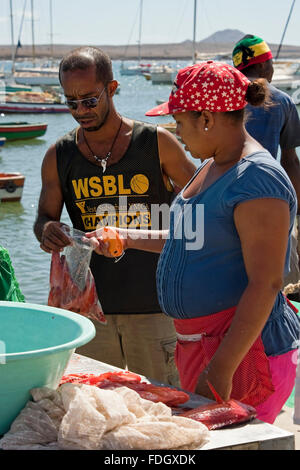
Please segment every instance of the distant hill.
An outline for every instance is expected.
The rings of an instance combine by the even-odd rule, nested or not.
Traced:
[[[217,32],[196,43],[197,55],[199,59],[204,60],[220,58],[231,58],[232,50],[236,42],[240,40],[245,34],[241,31],[234,29],[226,29]],[[187,40],[180,43],[152,44],[142,44],[142,61],[149,60],[157,60],[162,59],[167,60],[191,60],[193,52],[193,44],[191,40]],[[94,44],[102,49],[114,60],[138,60],[138,45],[102,45]],[[283,45],[281,51],[280,58],[300,59],[300,46]],[[59,60],[67,53],[71,50],[85,44],[76,44],[72,45],[62,44],[56,44],[54,47],[54,59]],[[45,44],[43,45],[35,45],[36,58],[47,58],[51,57],[51,49],[50,45]],[[31,58],[32,50],[31,45],[24,45],[18,51],[18,55],[17,60],[24,60],[24,58]],[[11,45],[0,46],[0,59],[11,59]],[[268,43],[272,51],[274,56],[276,56],[278,45]],[[126,50],[126,56],[124,55]]]
[[[215,32],[215,33],[200,41],[200,44],[205,43],[216,43],[220,44],[224,43],[229,44],[234,44],[240,40],[246,34],[242,32],[242,31],[234,29],[226,29],[224,30]]]

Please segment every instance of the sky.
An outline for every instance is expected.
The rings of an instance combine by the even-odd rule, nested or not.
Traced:
[[[49,44],[52,31],[53,44],[100,45],[120,45],[137,44],[139,40],[139,26],[140,0],[51,0],[26,0],[13,0],[14,44],[20,38],[22,44],[32,44],[31,1],[34,6],[34,44]],[[217,31],[227,29],[237,29],[245,33],[256,34],[270,43],[280,43],[293,0],[197,0],[196,42],[204,39]],[[177,43],[193,38],[194,0],[143,0],[141,36],[141,43]],[[284,40],[284,44],[300,46],[299,26],[300,22],[300,0],[296,0],[293,11]],[[0,0],[0,44],[11,44],[10,9],[10,0]],[[22,14],[25,1],[26,7],[21,37],[20,35]],[[50,19],[50,7],[52,3],[52,29]]]

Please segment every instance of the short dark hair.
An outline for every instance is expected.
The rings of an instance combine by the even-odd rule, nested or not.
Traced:
[[[62,84],[62,78],[61,76],[63,72],[78,70],[84,70],[94,65],[96,69],[96,78],[100,81],[106,85],[109,81],[113,80],[112,62],[109,56],[105,52],[100,49],[96,47],[89,46],[85,46],[73,50],[68,53],[61,61],[59,67],[59,80]]]

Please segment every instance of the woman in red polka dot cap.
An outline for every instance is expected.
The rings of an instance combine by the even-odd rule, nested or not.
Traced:
[[[246,104],[268,106],[267,84],[263,78],[251,82],[238,70],[227,64],[207,61],[179,70],[168,101],[148,112],[146,116],[172,115],[177,125],[177,133],[194,158],[200,160],[201,164],[192,179],[177,196],[171,208],[169,232],[158,236],[135,231],[122,232],[125,247],[153,251],[161,251],[157,272],[157,286],[160,305],[166,314],[173,317],[178,337],[176,356],[182,388],[212,398],[208,381],[225,401],[231,397],[255,407],[259,419],[272,424],[293,389],[296,369],[295,351],[299,342],[300,323],[294,308],[281,292],[284,271],[289,271],[290,237],[297,206],[294,189],[284,169],[265,149],[246,132],[244,110]]]

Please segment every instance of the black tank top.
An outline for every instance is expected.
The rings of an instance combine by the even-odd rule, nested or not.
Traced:
[[[86,232],[94,230],[99,226],[108,225],[146,229],[169,228],[161,225],[162,221],[161,216],[157,226],[157,216],[153,217],[153,207],[162,206],[165,214],[169,207],[173,198],[171,187],[167,190],[164,183],[159,159],[156,127],[142,122],[134,122],[131,141],[125,154],[117,163],[110,166],[102,174],[102,168],[86,159],[79,150],[76,144],[76,128],[56,142],[57,166],[66,208],[74,228]],[[133,313],[157,313],[161,311],[156,294],[156,271],[159,254],[129,249],[117,264],[112,259],[93,253],[90,266],[95,279],[98,295],[105,314]]]

